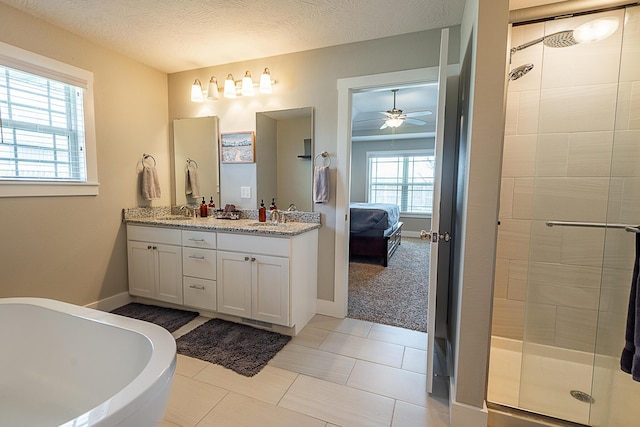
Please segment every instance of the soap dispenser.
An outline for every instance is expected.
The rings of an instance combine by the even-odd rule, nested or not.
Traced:
[[[207,205],[204,196],[202,199],[202,203],[200,206],[200,216],[204,218],[205,217],[207,217],[208,206]]]
[[[274,199],[273,197],[272,202],[269,209],[272,210],[277,210],[277,207],[275,203],[275,197]]]
[[[264,202],[265,201],[261,200],[260,208],[258,210],[259,222],[266,222],[266,207],[264,206]]]
[[[213,200],[213,197],[211,197],[208,206],[208,215],[211,216],[215,216],[215,204]]]

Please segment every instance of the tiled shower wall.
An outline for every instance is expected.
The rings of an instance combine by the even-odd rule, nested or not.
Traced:
[[[600,228],[547,227],[545,221],[616,222],[635,224],[640,222],[640,150],[638,135],[640,127],[640,85],[638,76],[620,75],[620,98],[618,94],[618,84],[624,10],[605,12],[599,16],[617,16],[622,24],[614,35],[599,42],[563,48],[549,48],[539,44],[514,54],[511,67],[533,62],[535,68],[520,80],[509,82],[505,136],[494,302],[493,335],[526,341],[591,352],[595,350],[598,310],[614,312],[611,324],[619,325],[620,313],[625,316],[634,251],[632,235],[621,230],[610,231]],[[512,28],[512,45],[516,46],[554,32],[573,28],[597,16],[589,15]],[[624,58],[640,58],[640,49]],[[630,68],[637,74],[639,65]]]

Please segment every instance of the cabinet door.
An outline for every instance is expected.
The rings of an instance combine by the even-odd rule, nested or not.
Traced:
[[[155,288],[154,257],[153,244],[144,242],[132,241],[128,241],[128,268],[129,294],[150,298],[154,298],[155,294]]]
[[[222,251],[217,251],[217,308],[219,312],[248,318],[251,318],[251,257],[246,254]]]
[[[155,298],[159,300],[179,304],[183,304],[182,267],[182,248],[178,246],[159,244],[153,244],[156,264],[156,281],[157,285]]]
[[[259,255],[254,255],[252,265],[252,318],[258,320],[281,325],[290,326],[289,312],[289,303],[290,299],[289,290],[289,259],[285,258]]]

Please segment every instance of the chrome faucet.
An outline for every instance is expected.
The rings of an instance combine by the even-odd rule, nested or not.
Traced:
[[[281,217],[280,213],[277,209],[273,209],[272,211],[271,209],[271,222],[275,224],[279,223]]]
[[[179,210],[182,211],[186,210],[189,214],[186,216],[192,216],[192,218],[196,218],[196,209],[188,205],[184,205],[180,206]]]
[[[297,208],[295,204],[291,203],[288,208],[287,211],[291,212],[293,211],[297,211]]]

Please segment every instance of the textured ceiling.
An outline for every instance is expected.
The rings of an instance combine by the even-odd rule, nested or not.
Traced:
[[[169,73],[372,39],[460,24],[466,0],[208,0],[0,0],[4,3],[131,57],[159,70]]]

